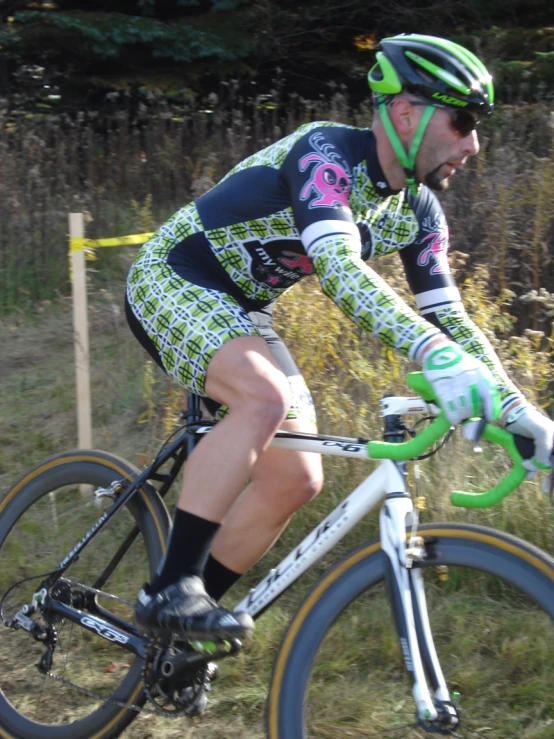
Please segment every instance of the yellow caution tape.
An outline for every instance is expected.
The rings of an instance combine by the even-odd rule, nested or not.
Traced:
[[[111,247],[133,245],[139,245],[144,243],[152,237],[155,233],[147,233],[143,234],[137,234],[113,238],[93,240],[81,237],[70,237],[70,254],[81,251],[87,251],[101,247]]]

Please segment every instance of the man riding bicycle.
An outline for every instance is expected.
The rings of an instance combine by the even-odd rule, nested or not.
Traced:
[[[129,274],[126,313],[133,332],[162,368],[187,389],[210,399],[223,418],[188,458],[167,553],[153,581],[139,592],[135,620],[143,630],[186,638],[229,638],[246,636],[254,629],[251,616],[222,609],[216,602],[272,546],[295,511],[319,492],[324,478],[319,455],[268,448],[276,429],[315,433],[315,415],[310,394],[289,352],[272,327],[272,302],[301,278],[315,272],[325,293],[356,323],[421,366],[451,424],[479,414],[535,441],[534,470],[550,467],[554,436],[554,423],[529,404],[506,376],[492,347],[464,310],[447,262],[448,228],[435,192],[445,189],[455,171],[480,150],[476,128],[481,116],[491,114],[494,94],[491,78],[481,61],[464,47],[441,38],[405,34],[384,39],[368,78],[376,109],[371,130],[327,122],[313,122],[239,163],[215,187],[174,214],[142,248]],[[398,250],[419,311],[413,312],[364,261]]]

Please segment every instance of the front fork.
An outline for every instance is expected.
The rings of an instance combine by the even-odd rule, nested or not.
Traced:
[[[425,558],[426,554],[422,539],[417,536],[418,513],[414,508],[410,495],[403,491],[388,494],[380,513],[380,532],[382,549],[386,556],[385,572],[387,588],[405,663],[413,683],[413,693],[420,722],[424,725],[449,727],[451,729],[459,724],[459,715],[454,706],[440,666],[434,644],[428,616],[422,570],[413,564]],[[433,690],[432,696],[427,684],[426,673],[429,677]],[[406,529],[413,531],[414,535],[406,537]]]

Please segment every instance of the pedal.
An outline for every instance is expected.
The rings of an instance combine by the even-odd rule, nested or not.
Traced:
[[[232,639],[219,642],[215,641],[199,641],[199,640],[191,642],[190,645],[196,652],[207,655],[213,658],[218,658],[227,656],[231,656],[239,652],[242,647],[242,642],[237,639]]]
[[[214,662],[209,662],[206,666],[206,676],[210,684],[218,680],[220,671],[218,664]]]
[[[172,653],[172,649],[161,650],[157,659],[154,659],[163,678],[177,678],[181,675],[193,673],[202,668],[212,666],[210,680],[217,678],[218,668],[213,661],[237,654],[243,645],[238,639],[221,642],[199,642],[187,643],[183,648],[178,644],[174,644],[172,648],[178,651]]]

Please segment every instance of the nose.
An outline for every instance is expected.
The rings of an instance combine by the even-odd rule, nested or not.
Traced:
[[[472,156],[478,154],[480,148],[477,131],[473,130],[466,136],[461,140],[463,145],[464,155],[467,156]]]

